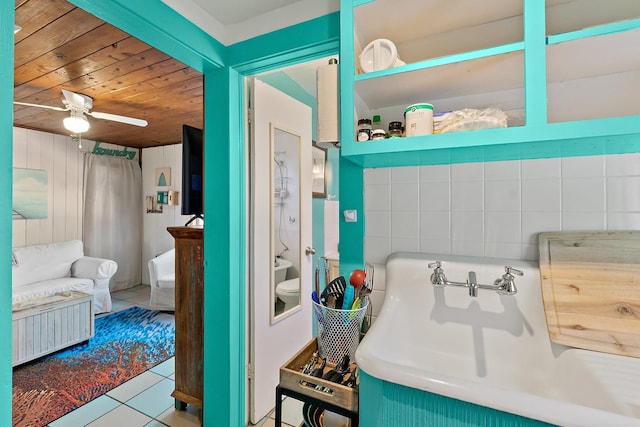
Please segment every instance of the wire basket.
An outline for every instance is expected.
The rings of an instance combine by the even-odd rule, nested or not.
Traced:
[[[317,324],[317,338],[319,353],[321,357],[326,357],[328,363],[337,364],[345,354],[349,354],[350,360],[353,361],[355,356],[355,352],[360,340],[360,332],[362,324],[368,305],[368,304],[354,310],[342,310],[330,308],[320,304],[313,302],[314,313]]]

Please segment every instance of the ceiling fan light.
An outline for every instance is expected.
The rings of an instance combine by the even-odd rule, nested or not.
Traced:
[[[90,127],[89,123],[85,116],[81,113],[77,113],[71,112],[71,115],[63,120],[64,127],[71,132],[76,134],[80,134],[86,132]]]

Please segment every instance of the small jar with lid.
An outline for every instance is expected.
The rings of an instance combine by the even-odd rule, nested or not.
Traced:
[[[372,131],[372,135],[371,139],[374,140],[386,139],[386,132],[382,129],[379,128]]]
[[[389,123],[389,129],[388,133],[390,138],[402,137],[402,122],[398,121],[393,121]]]
[[[370,119],[358,119],[357,141],[366,141],[371,139],[372,131],[372,123]]]

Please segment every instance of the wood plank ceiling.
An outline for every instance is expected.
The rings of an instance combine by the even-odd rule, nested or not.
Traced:
[[[201,128],[203,125],[203,75],[196,71],[64,0],[15,0],[16,25],[23,27],[15,36],[14,83],[14,101],[63,107],[61,88],[89,96],[94,100],[92,110],[148,120],[149,125],[143,128],[117,122],[87,117],[92,127],[81,136],[86,139],[111,143],[138,148],[180,143],[182,123]],[[65,135],[70,135],[61,122],[70,113],[41,108],[14,105],[14,126]]]

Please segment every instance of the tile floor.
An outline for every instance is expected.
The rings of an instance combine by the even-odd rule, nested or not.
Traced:
[[[81,426],[100,427],[122,426],[131,427],[187,427],[200,426],[199,409],[188,405],[186,411],[178,411],[174,409],[174,400],[170,395],[174,388],[174,357],[134,378],[87,404],[50,423],[48,427],[77,427]],[[134,306],[149,308],[149,286],[140,285],[133,288],[112,293],[113,311],[119,311]],[[283,427],[294,427],[303,425],[301,410],[303,403],[287,397],[283,402]],[[275,427],[273,412],[255,425],[261,427]]]

